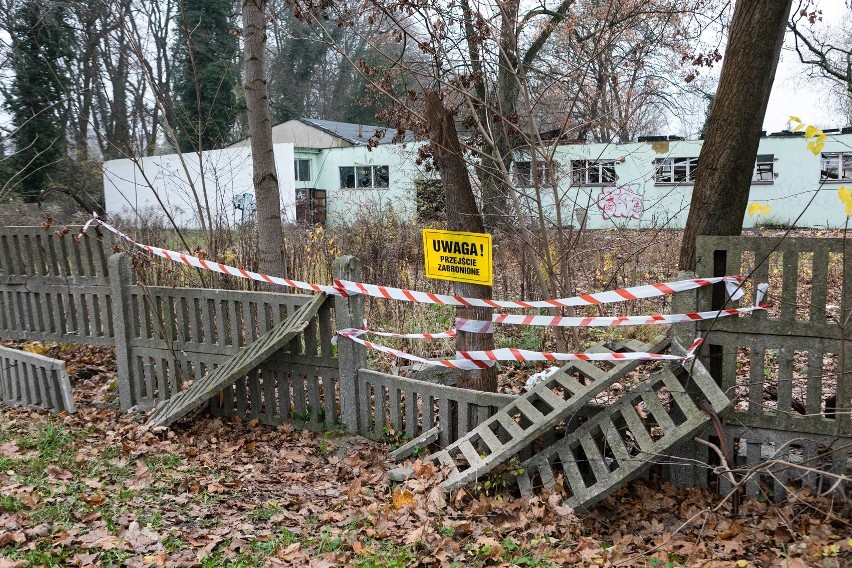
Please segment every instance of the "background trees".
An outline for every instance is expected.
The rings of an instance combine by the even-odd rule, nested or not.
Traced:
[[[66,127],[69,116],[68,91],[70,84],[67,71],[73,47],[67,8],[62,2],[44,2],[36,0],[26,0],[13,7],[7,23],[11,38],[11,48],[8,55],[9,66],[12,74],[8,88],[3,87],[6,108],[11,116],[11,137],[15,147],[7,165],[10,177],[1,185],[6,189],[12,188],[27,201],[34,201],[41,190],[48,188],[51,176],[66,152]]]
[[[238,110],[236,88],[239,77],[239,70],[235,62],[238,49],[237,31],[233,23],[231,0],[181,0],[178,4],[177,36],[174,45],[174,92],[175,103],[171,116],[181,151],[198,151],[219,148],[234,139],[233,127]]]
[[[852,22],[848,17],[837,20],[823,18],[822,11],[816,8],[811,1],[798,0],[788,27],[793,36],[794,49],[800,61],[810,67],[810,76],[816,76],[827,80],[830,87],[829,92],[833,94],[837,107],[845,113],[848,122],[852,120],[852,38]],[[852,9],[852,4],[847,3],[847,17]]]

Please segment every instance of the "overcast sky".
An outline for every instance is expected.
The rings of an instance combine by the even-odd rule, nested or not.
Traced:
[[[811,124],[824,128],[836,128],[846,126],[846,118],[833,109],[834,103],[825,92],[826,84],[806,80],[803,73],[804,65],[799,62],[798,56],[792,49],[794,44],[792,34],[788,33],[786,38],[764,122],[764,130],[770,132],[783,131],[790,115],[800,117],[804,123]],[[823,10],[823,22],[816,25],[835,30],[850,13],[843,0],[816,0],[817,7]]]

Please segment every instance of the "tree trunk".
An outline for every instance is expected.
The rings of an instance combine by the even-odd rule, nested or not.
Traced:
[[[791,0],[738,0],[734,10],[724,62],[705,141],[699,156],[699,164],[680,253],[680,270],[694,270],[696,263],[695,243],[697,235],[737,235],[741,233],[762,126],[791,8]]]
[[[485,160],[488,177],[482,185],[483,191],[482,197],[485,226],[492,230],[506,220],[508,205],[509,182],[501,172],[501,165],[507,172],[511,172],[514,146],[511,140],[519,138],[514,126],[518,121],[518,107],[521,80],[518,55],[517,32],[520,0],[511,0],[501,3],[500,8],[499,64],[497,80],[497,95],[499,112],[488,121],[493,124],[494,147],[489,148],[491,158]],[[520,218],[516,222],[524,222]]]
[[[265,71],[266,35],[266,12],[267,0],[244,0],[242,9],[244,30],[245,92],[253,168],[253,182],[257,207],[257,220],[259,240],[259,269],[261,273],[279,276],[286,276],[285,257],[283,253],[283,236],[281,218],[280,194],[274,159],[267,83]],[[272,285],[267,286],[271,289],[278,289]]]
[[[426,92],[426,117],[434,160],[438,168],[444,188],[447,214],[448,230],[480,233],[484,232],[483,222],[473,194],[467,167],[452,115],[447,110],[438,92]],[[459,387],[483,391],[496,392],[497,386],[496,365],[484,370],[462,371],[458,383]],[[457,350],[489,350],[494,348],[493,335],[460,332],[456,336]],[[468,297],[491,298],[491,287],[466,283],[455,283],[455,294]],[[456,317],[490,321],[494,310],[489,308],[459,307],[456,311]]]

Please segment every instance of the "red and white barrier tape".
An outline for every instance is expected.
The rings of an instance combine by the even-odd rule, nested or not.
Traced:
[[[768,290],[768,283],[757,284],[754,306],[692,313],[602,317],[573,317],[502,314],[494,314],[492,321],[475,320],[462,318],[455,318],[455,329],[437,333],[410,333],[402,334],[369,330],[365,319],[363,329],[359,331],[359,335],[368,334],[396,338],[419,339],[439,339],[455,337],[458,331],[485,334],[494,333],[494,323],[505,324],[556,327],[594,327],[636,325],[652,325],[682,323],[687,323],[745,314],[766,309],[762,302]]]
[[[497,314],[493,315],[493,322],[501,324],[558,327],[596,327],[638,325],[654,325],[692,322],[739,315],[766,309],[763,307],[747,307],[693,313],[626,316],[606,317],[573,317]],[[456,330],[475,333],[482,333],[483,324],[491,323],[479,320],[465,320],[457,322]]]
[[[698,337],[684,356],[643,352],[611,353],[569,353],[539,352],[510,348],[482,351],[458,351],[456,360],[434,360],[418,357],[397,349],[370,342],[360,338],[367,330],[350,328],[337,331],[338,335],[346,338],[372,349],[391,354],[406,359],[427,364],[466,370],[480,369],[492,365],[497,361],[527,362],[532,361],[589,361],[656,360],[685,361],[694,358],[697,350],[703,340]]]
[[[540,352],[511,348],[506,348],[484,351],[460,351],[456,354],[464,359],[481,362],[488,361],[514,361],[518,362],[541,361],[610,361],[633,360],[665,360],[684,361],[694,358],[695,354],[703,339],[697,338],[684,356],[644,352],[610,353],[574,353]]]
[[[546,308],[595,305],[656,297],[691,290],[721,282],[725,282],[732,300],[738,300],[743,294],[738,276],[724,276],[650,284],[565,298],[536,301],[507,301],[436,294],[344,280],[335,280],[335,286],[351,295],[358,294],[412,302],[469,307],[514,308]]]
[[[100,225],[136,246],[153,254],[175,262],[211,271],[248,279],[317,292],[323,292],[327,294],[339,296],[346,295],[333,286],[313,284],[259,273],[242,269],[219,263],[207,261],[197,257],[162,248],[138,243],[117,229],[95,217],[86,223],[80,233],[85,232],[93,221],[97,221]]]
[[[462,318],[455,318],[455,329],[456,331],[460,330],[474,333],[485,334],[493,334],[495,327],[493,322],[477,320],[473,320]]]
[[[455,330],[448,330],[443,332],[433,333],[401,333],[383,332],[365,329],[356,330],[358,335],[364,335],[366,334],[392,338],[413,339],[444,339],[455,338],[457,334]]]
[[[567,298],[533,301],[506,301],[437,294],[343,280],[334,280],[334,286],[313,284],[264,274],[205,260],[191,255],[139,243],[94,215],[81,230],[82,235],[94,221],[139,248],[172,261],[194,267],[253,280],[340,296],[358,294],[412,302],[471,307],[510,308],[546,308],[595,305],[656,297],[695,289],[724,281],[732,300],[737,300],[743,293],[738,276],[701,278],[643,285]]]
[[[767,309],[762,306],[749,307],[690,313],[605,317],[574,317],[497,314],[493,316],[493,322],[456,318],[456,329],[433,333],[397,333],[372,330],[366,327],[356,330],[358,335],[373,335],[390,338],[411,339],[444,339],[456,337],[458,331],[483,334],[494,334],[494,323],[549,327],[596,327],[642,325],[657,325],[679,323],[689,323],[744,314]]]
[[[351,329],[338,330],[338,336],[345,337],[357,343],[364,345],[369,348],[394,355],[398,357],[417,362],[437,366],[442,366],[455,369],[464,370],[471,370],[484,369],[494,365],[494,361],[479,361],[466,359],[440,360],[428,359],[416,356],[397,349],[382,345],[373,343],[360,338],[359,335],[365,334],[367,330]]]

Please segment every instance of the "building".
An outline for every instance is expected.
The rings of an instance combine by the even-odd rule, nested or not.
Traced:
[[[617,227],[684,227],[702,142],[653,135],[628,144],[593,144],[559,143],[552,149],[552,160],[532,159],[529,152],[517,151],[511,173],[522,211],[537,211],[539,202],[551,221],[594,229]],[[391,207],[398,216],[412,217],[418,214],[418,203],[432,204],[427,191],[437,183],[436,174],[417,164],[419,144],[406,135],[401,142],[396,131],[379,127],[298,118],[272,127],[275,158],[281,189],[283,217],[289,221],[335,225],[363,217],[383,217]],[[151,211],[167,209],[185,226],[198,226],[199,210],[218,222],[228,224],[242,222],[253,210],[250,150],[246,139],[224,149],[196,154],[172,155],[106,162],[104,178],[107,212],[129,218],[150,219]],[[852,129],[828,132],[829,136],[819,156],[810,153],[802,136],[791,133],[777,133],[762,137],[753,175],[750,203],[761,203],[760,211],[745,215],[744,227],[762,224],[795,225],[802,227],[843,227],[846,218],[836,191],[844,182],[852,185]]]

